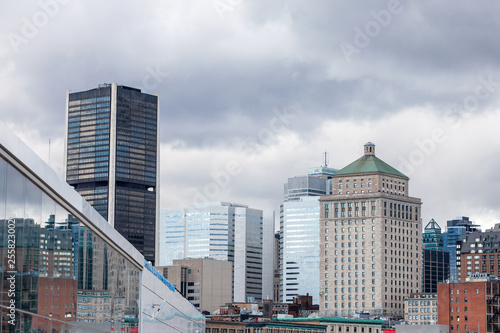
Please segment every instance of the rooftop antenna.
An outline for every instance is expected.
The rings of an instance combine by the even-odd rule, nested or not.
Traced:
[[[327,168],[328,166],[328,154],[325,150],[324,155],[324,167]]]

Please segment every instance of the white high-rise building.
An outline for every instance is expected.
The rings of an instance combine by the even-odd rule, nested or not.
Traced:
[[[284,202],[281,206],[280,223],[280,263],[279,267],[280,273],[280,301],[292,303],[295,296],[308,294],[313,297],[313,304],[319,304],[319,257],[320,253],[319,226],[320,207],[319,202],[319,195],[331,194],[331,177],[337,170],[324,167],[310,169],[307,176],[291,177],[284,186]]]
[[[251,208],[245,205],[225,202],[196,203],[193,207],[178,209],[162,209],[159,233],[159,266],[172,265],[174,259],[195,258],[211,258],[230,261],[234,263],[234,274],[233,293],[235,302],[246,302],[249,298],[259,300],[272,297],[273,279],[273,266],[274,213]]]

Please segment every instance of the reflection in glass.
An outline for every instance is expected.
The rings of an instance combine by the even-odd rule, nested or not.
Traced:
[[[109,330],[128,332],[136,331],[138,324],[138,309],[140,270],[134,266],[112,247],[78,220],[4,160],[0,158],[0,249],[1,261],[0,274],[2,283],[0,301],[2,311],[1,324],[1,332],[92,332],[92,328],[109,331]],[[8,306],[13,303],[16,308],[14,325],[9,324]],[[15,258],[15,262],[9,260],[8,254]],[[14,283],[9,283],[9,276]]]

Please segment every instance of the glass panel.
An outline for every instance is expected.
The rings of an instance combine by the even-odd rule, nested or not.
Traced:
[[[1,307],[2,311],[1,331],[32,332],[92,332],[93,328],[102,331],[122,331],[129,332],[138,326],[138,307],[140,280],[140,271],[116,251],[16,170],[0,158],[0,253],[2,257],[0,272],[2,279]]]

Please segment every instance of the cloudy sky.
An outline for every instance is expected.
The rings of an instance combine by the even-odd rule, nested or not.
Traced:
[[[308,168],[323,164],[323,152],[329,152],[329,167],[341,168],[362,155],[364,142],[375,142],[378,156],[410,177],[410,195],[422,198],[424,224],[433,217],[444,227],[448,219],[464,215],[486,228],[500,221],[500,133],[500,81],[499,4],[494,1],[445,0],[436,2],[396,1],[259,0],[109,1],[41,0],[3,3],[0,15],[0,120],[5,123],[48,163],[62,175],[65,101],[66,90],[78,91],[95,88],[98,84],[114,82],[161,95],[161,208],[175,208],[191,205],[195,200],[230,201],[278,211],[286,178],[306,174]]]

